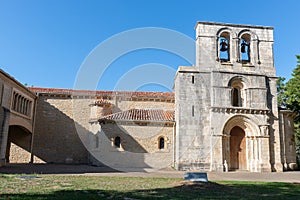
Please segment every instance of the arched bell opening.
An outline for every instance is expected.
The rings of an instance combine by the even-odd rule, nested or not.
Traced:
[[[218,50],[219,60],[222,62],[229,62],[230,60],[230,33],[228,32],[223,32],[219,35],[218,42]]]
[[[240,59],[242,63],[247,64],[245,63],[249,63],[251,62],[250,51],[251,47],[250,49],[251,42],[250,44],[251,38],[250,34],[245,33],[245,34],[242,35],[239,41],[240,51]]]

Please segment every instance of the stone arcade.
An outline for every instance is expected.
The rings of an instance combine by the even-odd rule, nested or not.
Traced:
[[[236,170],[246,170],[252,172],[293,170],[296,166],[293,119],[295,114],[286,110],[277,110],[276,77],[273,56],[273,27],[203,22],[197,22],[196,27],[196,66],[179,66],[175,79],[174,93],[160,92],[83,91],[62,89],[27,88],[1,70],[0,82],[1,106],[0,153],[1,165],[10,162],[80,163],[110,166],[114,168],[150,168],[173,167],[179,170],[221,171]]]

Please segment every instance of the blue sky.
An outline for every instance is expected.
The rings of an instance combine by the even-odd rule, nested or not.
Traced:
[[[186,0],[182,1],[170,0],[100,0],[96,1],[88,0],[18,0],[0,0],[0,67],[21,82],[40,87],[72,88],[80,68],[89,54],[100,44],[114,35],[130,29],[149,27],[160,27],[174,30],[193,38],[195,37],[194,26],[197,21],[207,21],[274,26],[274,37],[275,41],[274,48],[275,63],[278,76],[289,78],[296,65],[295,54],[300,54],[299,46],[300,21],[299,2],[295,0],[282,1],[278,0],[272,0],[261,1],[256,0],[246,1],[237,0],[229,1],[214,1]],[[131,52],[116,59],[106,71],[98,85],[98,89],[109,90],[114,89],[117,82],[129,71],[138,66],[150,63],[156,63],[167,66],[175,71],[179,65],[189,65],[186,60],[174,54],[161,50],[145,49]],[[158,86],[158,84],[140,86],[139,90],[172,90],[168,87]],[[148,74],[140,74],[138,79],[142,79]]]

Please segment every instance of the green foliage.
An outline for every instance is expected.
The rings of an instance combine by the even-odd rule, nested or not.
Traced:
[[[283,77],[279,77],[276,83],[277,85],[277,93],[278,103],[279,107],[284,108],[286,108],[286,99],[285,92],[286,88],[285,83],[285,78]]]
[[[292,76],[294,76],[287,82],[285,90],[286,102],[287,108],[297,113],[296,120],[295,122],[299,122],[300,112],[300,56],[298,55],[296,56],[298,60],[297,63],[298,63],[297,67],[293,70]]]

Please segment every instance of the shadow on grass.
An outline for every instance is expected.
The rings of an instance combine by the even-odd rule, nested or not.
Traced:
[[[222,182],[216,183],[212,182],[204,183],[181,182],[180,185],[166,188],[157,188],[142,190],[119,191],[117,188],[113,190],[107,190],[103,189],[95,190],[84,189],[78,190],[63,190],[53,191],[43,194],[32,194],[28,193],[24,194],[0,194],[0,199],[9,199],[13,200],[26,199],[44,200],[45,199],[79,199],[77,200],[87,199],[91,200],[96,199],[120,199],[125,200],[148,199],[226,199],[300,199],[300,185],[295,183],[272,183],[238,182]]]
[[[0,167],[0,173],[5,174],[73,174],[94,173],[113,173],[120,172],[116,170],[106,166],[104,167],[100,167],[88,165],[80,165],[54,164],[40,164],[34,163],[36,164],[26,163],[15,163],[11,164],[8,164],[4,166]]]

